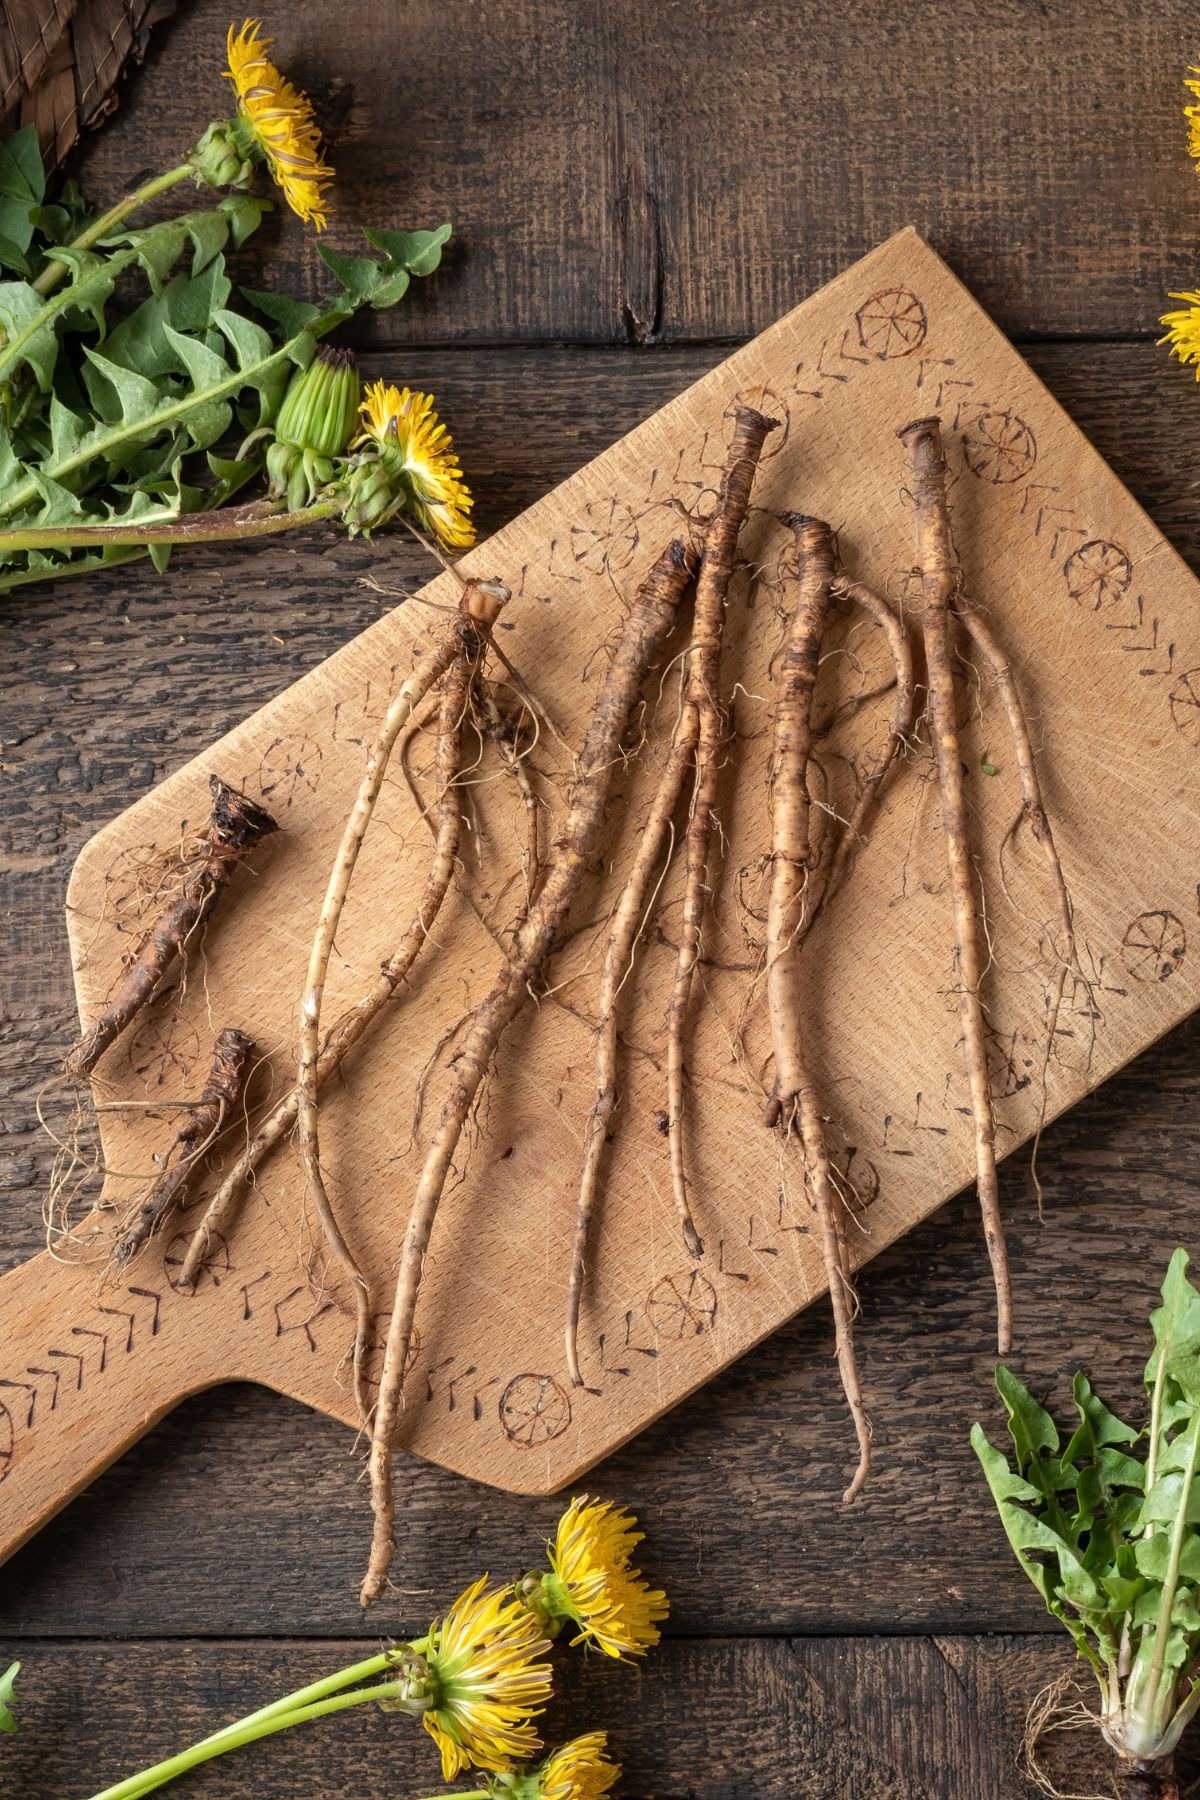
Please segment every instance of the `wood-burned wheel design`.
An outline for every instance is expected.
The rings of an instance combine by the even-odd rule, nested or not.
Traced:
[[[694,1268],[664,1276],[651,1288],[645,1304],[645,1312],[657,1335],[669,1342],[703,1334],[714,1327],[718,1307],[717,1296],[711,1283]]]
[[[315,738],[302,735],[294,737],[277,737],[262,755],[258,772],[258,788],[263,798],[289,809],[298,793],[313,793],[318,786],[322,775],[323,751],[321,745]]]
[[[502,1393],[499,1403],[500,1424],[506,1438],[518,1449],[532,1449],[553,1440],[564,1433],[571,1422],[571,1404],[566,1390],[549,1374],[522,1373],[511,1380]]]
[[[912,355],[923,343],[927,334],[927,315],[921,300],[909,289],[898,287],[880,291],[864,302],[855,315],[858,339],[862,349],[879,360],[893,360]]]
[[[1170,691],[1168,698],[1173,723],[1186,742],[1193,747],[1200,747],[1200,667],[1181,674]]]
[[[200,1060],[201,1044],[198,1031],[175,1013],[165,1015],[145,1013],[128,1036],[126,1058],[130,1071],[149,1084],[162,1086],[168,1082],[185,1084]]]
[[[227,1241],[221,1233],[213,1232],[205,1255],[199,1266],[195,1286],[181,1285],[179,1278],[179,1272],[186,1258],[193,1234],[189,1229],[175,1234],[166,1245],[163,1260],[165,1277],[174,1290],[185,1295],[194,1295],[198,1290],[205,1275],[211,1277],[214,1286],[219,1287],[232,1268]]]
[[[1030,426],[1010,410],[987,410],[972,421],[962,435],[963,452],[968,468],[980,480],[997,485],[1014,483],[1026,477],[1033,469],[1037,454],[1036,439]]]
[[[640,525],[628,505],[613,498],[589,502],[583,510],[582,523],[572,523],[570,530],[571,553],[575,563],[593,573],[618,573],[629,567],[640,541]]]
[[[371,1336],[366,1346],[363,1371],[363,1385],[365,1389],[378,1390],[383,1365],[390,1314],[382,1312],[371,1316]],[[412,1329],[403,1380],[407,1380],[420,1353],[421,1343],[419,1329],[414,1325]],[[348,1366],[353,1359],[354,1339],[352,1335],[347,1347],[346,1362]]]
[[[1106,540],[1095,539],[1085,542],[1066,559],[1063,570],[1070,596],[1084,609],[1098,612],[1118,602],[1129,589],[1133,572],[1131,559],[1121,546]]]
[[[750,407],[767,417],[778,421],[779,428],[768,436],[760,461],[765,462],[780,453],[786,445],[790,432],[790,409],[786,400],[776,389],[764,384],[751,384],[737,392],[724,414],[725,419],[732,419],[737,407]]]
[[[1150,910],[1138,915],[1127,928],[1122,940],[1122,956],[1130,975],[1142,982],[1167,981],[1181,965],[1186,952],[1186,935],[1181,921],[1168,910]]]
[[[0,1401],[0,1484],[10,1472],[12,1462],[15,1442],[15,1429],[10,1411],[4,1403]]]

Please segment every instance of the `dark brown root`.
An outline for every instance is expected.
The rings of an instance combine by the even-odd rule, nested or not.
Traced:
[[[692,636],[686,659],[684,701],[694,719],[694,774],[685,844],[685,880],[679,941],[668,1015],[668,1134],[673,1196],[687,1250],[697,1259],[704,1250],[690,1207],[685,1136],[685,1034],[704,918],[710,901],[709,866],[719,765],[727,731],[727,711],[721,691],[721,652],[728,591],[735,564],[738,537],[749,506],[754,479],[765,439],[778,423],[745,406],[735,412],[733,438],[715,508],[706,525],[702,561],[697,579]]]
[[[978,1195],[996,1292],[998,1350],[1002,1356],[1011,1349],[1012,1301],[1007,1251],[1000,1208],[995,1148],[995,1124],[986,1053],[985,1024],[980,991],[984,966],[966,821],[965,791],[957,723],[957,688],[950,648],[950,616],[957,597],[959,573],[952,542],[946,494],[946,467],[937,418],[915,420],[897,432],[910,457],[912,490],[916,505],[916,543],[924,596],[923,635],[955,931],[964,1062],[970,1091]]]
[[[1180,1800],[1180,1790],[1175,1773],[1173,1757],[1152,1761],[1126,1759],[1118,1756],[1113,1760],[1120,1800]]]
[[[179,892],[146,935],[107,1008],[64,1059],[64,1071],[74,1081],[87,1081],[105,1052],[152,997],[190,940],[207,920],[234,871],[262,839],[279,829],[273,817],[263,808],[213,774],[210,778],[212,809],[207,833],[182,874]]]
[[[133,1215],[122,1228],[113,1245],[112,1262],[118,1270],[124,1270],[151,1236],[159,1230],[179,1205],[191,1176],[241,1105],[254,1051],[253,1041],[238,1029],[227,1029],[217,1034],[209,1076],[192,1112],[176,1133],[172,1148],[179,1151],[178,1159],[163,1171]]]
[[[642,585],[627,616],[581,752],[566,822],[549,851],[543,884],[502,961],[490,989],[475,1010],[458,1053],[413,1202],[403,1244],[372,1431],[370,1471],[374,1525],[369,1566],[360,1591],[361,1604],[368,1605],[383,1589],[395,1550],[395,1501],[392,1477],[392,1451],[425,1253],[456,1150],[503,1034],[520,1009],[559,940],[578,889],[600,854],[605,806],[615,766],[645,677],[669,634],[694,570],[684,546],[676,541],[662,555]]]

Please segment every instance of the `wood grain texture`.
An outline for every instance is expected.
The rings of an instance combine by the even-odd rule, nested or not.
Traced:
[[[1195,49],[1195,16],[1184,0],[1113,0],[1081,10],[1069,0],[990,0],[985,7],[935,0],[897,15],[889,0],[854,0],[843,6],[776,0],[749,9],[706,0],[573,6],[569,0],[512,0],[482,8],[467,0],[413,0],[400,32],[375,0],[351,0],[336,8],[307,7],[270,21],[284,66],[323,104],[339,178],[330,242],[351,246],[353,226],[456,222],[458,244],[446,272],[369,329],[401,341],[737,339],[757,331],[903,224],[913,222],[935,241],[1004,328],[1023,334],[1152,334],[1168,289],[1193,285],[1196,196],[1183,143],[1181,74]],[[220,0],[197,0],[155,35],[145,77],[83,165],[86,183],[106,194],[187,147],[217,110],[229,8]],[[307,294],[320,276],[314,246],[295,221],[280,221],[292,291]],[[379,180],[380,144],[386,145],[387,182]]]
[[[557,1695],[542,1727],[548,1743],[562,1742],[579,1731],[604,1728],[625,1774],[619,1790],[627,1800],[745,1800],[766,1795],[845,1800],[1036,1800],[1037,1790],[1018,1766],[1015,1752],[1028,1706],[1043,1683],[1071,1669],[1069,1653],[1053,1637],[1019,1636],[984,1640],[947,1636],[891,1639],[735,1638],[669,1642],[634,1671],[561,1650],[555,1657]],[[5,1774],[23,1800],[59,1800],[84,1793],[208,1733],[250,1707],[367,1653],[361,1639],[247,1644],[214,1642],[154,1647],[0,1642],[0,1657],[22,1656],[23,1734],[6,1748]],[[437,1784],[432,1747],[418,1726],[367,1709],[292,1731],[211,1764],[192,1783],[205,1800],[239,1800],[249,1791],[287,1800],[343,1791],[368,1800],[424,1793]],[[1104,1747],[1075,1733],[1046,1745],[1046,1769],[1073,1792],[1086,1792],[1105,1775]],[[1183,1778],[1196,1771],[1185,1754]]]
[[[752,1003],[759,944],[754,882],[767,834],[757,745],[768,722],[777,618],[792,579],[772,510],[800,501],[838,521],[847,567],[900,596],[912,553],[894,427],[914,410],[938,408],[954,446],[956,536],[967,590],[1016,649],[1050,771],[1057,833],[1071,877],[1083,971],[1071,977],[1042,1099],[1047,962],[1044,897],[1016,847],[1002,876],[992,865],[1014,807],[1011,779],[967,781],[988,917],[1005,921],[986,1000],[1002,1143],[1010,1149],[1190,1011],[1200,990],[1187,943],[1196,882],[1186,854],[1200,725],[1200,655],[1191,576],[939,260],[907,232],[839,278],[473,554],[476,573],[503,573],[515,589],[507,646],[575,742],[590,711],[593,656],[619,622],[622,599],[675,524],[674,503],[703,504],[738,395],[781,416],[741,549],[755,572],[728,635],[739,709],[720,810],[727,838],[697,1015],[688,1037],[693,1179],[708,1256],[694,1269],[681,1253],[657,1162],[664,996],[648,948],[627,1019],[626,1093],[582,1318],[586,1386],[571,1392],[562,1364],[563,1232],[590,1093],[591,928],[558,955],[553,981],[577,1011],[545,1006],[522,1017],[493,1080],[486,1128],[450,1194],[429,1255],[399,1442],[417,1454],[520,1493],[558,1490],[824,1290],[798,1164],[760,1128],[766,1018]],[[294,1165],[285,1156],[263,1173],[258,1200],[216,1245],[197,1294],[175,1292],[186,1224],[97,1293],[97,1271],[45,1259],[5,1279],[8,1399],[0,1401],[10,1548],[178,1397],[219,1379],[255,1378],[351,1420],[337,1288],[306,1265]],[[221,919],[205,935],[202,974],[100,1065],[105,1092],[132,1103],[185,1092],[213,1020],[248,1029],[286,1083],[295,1007],[286,962],[301,940],[384,696],[433,628],[417,605],[385,620],[91,840],[74,871],[67,904],[83,1017],[97,1014],[140,917],[124,900],[134,867],[200,824],[213,768],[270,803],[285,827],[243,886],[234,930]],[[819,1033],[832,1133],[858,1197],[852,1255],[866,1261],[964,1183],[971,1169],[956,1024],[943,995],[949,975],[941,848],[920,757],[911,759],[833,922],[821,921],[805,971],[806,1030]],[[431,1046],[487,980],[496,950],[460,901],[395,1020],[347,1073],[326,1118],[324,1158],[360,1252],[384,1295],[396,1240],[394,1209],[420,1162],[406,1110]],[[365,849],[328,984],[331,1009],[348,1004],[412,907],[423,877],[424,834],[409,854],[407,810],[394,805]],[[476,790],[476,842],[461,879],[495,929],[507,920],[513,809],[504,790],[482,782]],[[102,1116],[109,1206],[135,1205],[162,1125],[151,1111]],[[663,723],[649,712],[646,750],[621,788],[626,842],[642,818],[646,775]],[[825,705],[876,681],[870,644],[855,638]],[[998,728],[985,689],[963,739],[967,768],[977,771]],[[671,942],[679,901],[673,876],[660,893],[650,939]],[[536,763],[551,818],[567,774],[546,746]],[[612,888],[596,884],[583,909],[603,921]],[[831,774],[830,804],[844,812],[853,799]],[[874,753],[862,727],[841,759]]]

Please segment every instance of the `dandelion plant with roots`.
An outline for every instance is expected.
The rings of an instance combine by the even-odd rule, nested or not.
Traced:
[[[1171,1260],[1161,1291],[1162,1303],[1149,1317],[1155,1345],[1144,1372],[1149,1416],[1140,1428],[1123,1422],[1107,1409],[1082,1373],[1075,1376],[1073,1394],[1078,1420],[1065,1443],[1051,1417],[1004,1366],[997,1369],[997,1382],[1014,1448],[1011,1463],[976,1424],[971,1437],[1017,1558],[1094,1673],[1100,1694],[1094,1721],[1114,1753],[1119,1792],[1129,1800],[1179,1800],[1173,1758],[1182,1733],[1200,1706],[1200,1293],[1187,1278],[1189,1255],[1179,1248]],[[1040,1732],[1054,1726],[1055,1708],[1043,1706]]]
[[[362,308],[387,309],[438,266],[450,229],[366,232],[366,255],[319,247],[335,286],[320,302],[234,285],[225,260],[254,233],[271,203],[246,191],[265,169],[290,209],[320,233],[327,223],[333,170],[324,158],[312,107],[271,62],[257,20],[229,30],[227,76],[235,92],[234,113],[210,124],[186,156],[105,211],[93,215],[71,185],[48,204],[45,176],[32,127],[0,144],[0,267],[13,277],[0,282],[0,590],[150,556],[161,572],[175,545],[269,536],[334,518],[363,533],[404,512],[417,529],[458,551],[472,542],[461,471],[453,498],[424,492],[421,447],[448,452],[449,440],[429,397],[387,388],[360,419],[361,387],[351,351],[324,347],[322,339]],[[187,181],[202,190],[203,202],[147,225],[133,220],[144,206]],[[413,412],[403,431],[388,436],[386,406],[391,395]],[[257,496],[232,505],[235,495],[266,474]]]
[[[439,1755],[442,1779],[450,1783],[471,1769],[484,1773],[486,1785],[459,1792],[458,1800],[603,1800],[621,1772],[606,1756],[606,1733],[593,1730],[536,1761],[543,1748],[536,1723],[552,1695],[551,1641],[567,1623],[576,1628],[572,1643],[596,1644],[615,1659],[639,1656],[658,1641],[657,1622],[667,1616],[666,1596],[648,1586],[629,1561],[641,1537],[632,1518],[608,1503],[573,1499],[559,1525],[547,1568],[532,1572],[516,1585],[492,1586],[486,1574],[471,1584],[421,1638],[390,1646],[281,1698],[148,1769],[102,1789],[92,1800],[138,1800],[201,1764],[281,1732],[368,1704],[421,1722]],[[0,1682],[0,1729],[16,1729],[5,1704],[18,1664]]]

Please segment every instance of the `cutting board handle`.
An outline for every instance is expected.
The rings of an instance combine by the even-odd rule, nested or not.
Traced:
[[[63,1263],[44,1253],[0,1277],[0,1562],[9,1556],[189,1392],[208,1385],[218,1377],[193,1367],[182,1382],[167,1342],[180,1313],[179,1296],[172,1291],[160,1263],[140,1281],[136,1272],[102,1287],[98,1267]]]

